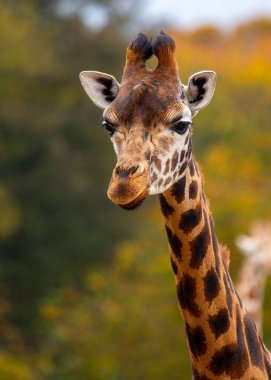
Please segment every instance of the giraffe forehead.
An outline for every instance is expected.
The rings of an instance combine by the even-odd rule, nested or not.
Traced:
[[[158,123],[166,124],[169,123],[171,119],[182,115],[186,107],[180,97],[180,91],[178,90],[173,93],[171,92],[159,92],[159,89],[155,86],[141,82],[133,85],[122,87],[117,97],[105,111],[105,116],[112,120],[116,124],[122,125],[123,124],[130,126],[136,124],[140,124],[145,127],[151,128],[150,127]]]

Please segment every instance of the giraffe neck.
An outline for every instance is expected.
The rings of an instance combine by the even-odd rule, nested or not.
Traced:
[[[191,159],[182,178],[169,189],[160,196],[161,209],[164,216],[169,245],[172,267],[175,275],[179,307],[185,323],[188,344],[195,379],[246,379],[254,377],[259,380],[268,379],[267,370],[268,364],[261,340],[250,317],[243,307],[240,299],[234,288],[225,264],[220,253],[208,204],[203,191],[202,180],[195,162]]]
[[[251,316],[255,323],[258,331],[261,335],[262,331],[262,313],[267,273],[263,265],[252,259],[246,258],[239,274],[239,278],[236,287],[239,294],[243,302],[244,306]]]

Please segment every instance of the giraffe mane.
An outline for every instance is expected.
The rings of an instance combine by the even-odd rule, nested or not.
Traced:
[[[227,246],[223,245],[224,244],[219,244],[219,250],[223,258],[227,268],[229,271],[230,259],[230,251]]]

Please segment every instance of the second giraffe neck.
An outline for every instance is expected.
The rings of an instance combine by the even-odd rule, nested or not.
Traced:
[[[171,261],[176,280],[177,292],[179,307],[185,323],[188,345],[192,362],[194,379],[246,379],[255,376],[258,380],[268,379],[267,368],[269,364],[265,358],[266,354],[258,334],[250,317],[246,312],[234,288],[225,264],[220,253],[208,204],[203,191],[202,180],[195,162],[191,159],[182,178],[168,190],[160,196],[161,209],[164,216],[170,251]]]
[[[245,259],[238,277],[239,277],[236,287],[245,307],[249,312],[253,319],[257,327],[259,333],[261,334],[262,330],[262,318],[263,305],[266,283],[266,281],[268,274],[263,264],[258,262],[249,257]]]

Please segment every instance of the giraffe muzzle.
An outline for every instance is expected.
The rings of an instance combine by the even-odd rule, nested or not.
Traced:
[[[107,194],[110,200],[117,205],[123,208],[128,209],[133,209],[140,205],[147,196],[148,194],[149,181],[148,172],[140,165],[133,165],[126,167],[118,165],[113,172],[113,173],[108,189]]]

